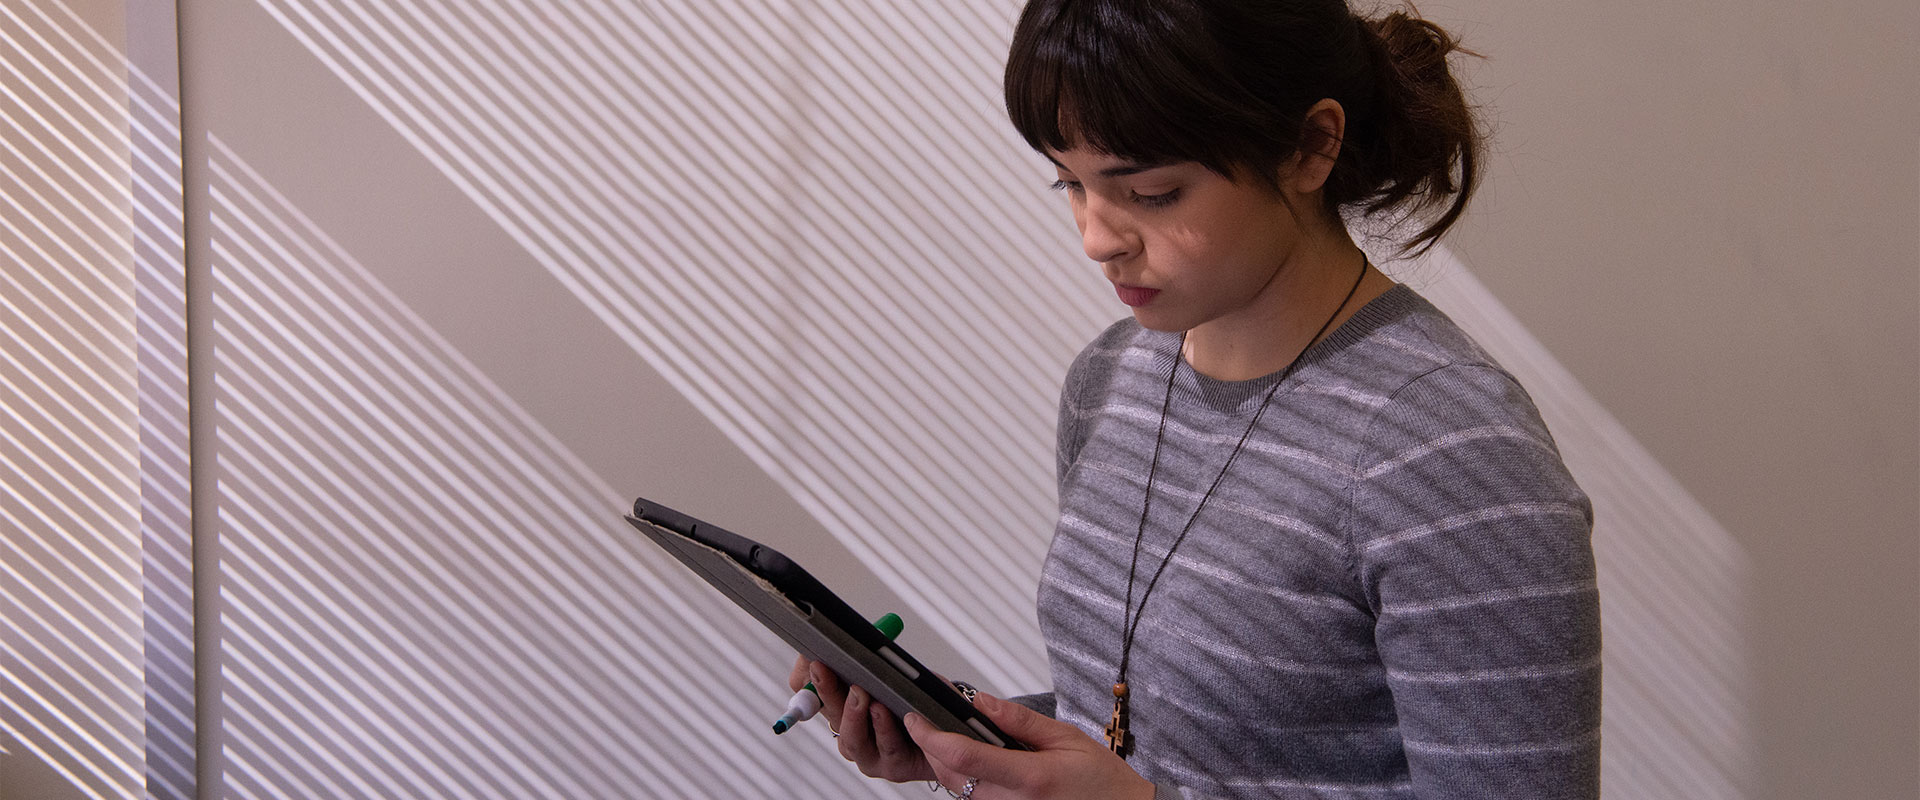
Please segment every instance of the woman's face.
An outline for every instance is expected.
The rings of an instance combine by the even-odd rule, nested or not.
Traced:
[[[1164,331],[1187,331],[1213,321],[1259,314],[1273,284],[1301,240],[1299,225],[1279,193],[1247,178],[1232,181],[1193,161],[1144,165],[1082,147],[1046,153],[1058,170],[1057,188],[1065,190],[1088,257],[1100,263],[1106,277],[1143,327]]]

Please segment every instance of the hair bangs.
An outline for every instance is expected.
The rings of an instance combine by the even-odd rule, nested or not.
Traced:
[[[1231,136],[1223,136],[1219,109],[1208,101],[1210,92],[1198,89],[1219,78],[1200,75],[1193,60],[1180,57],[1185,49],[1167,33],[1181,30],[1180,20],[1137,17],[1146,9],[1140,4],[1105,3],[1091,2],[1030,3],[1016,31],[1005,74],[1005,102],[1011,122],[1031,147],[1040,152],[1067,150],[1082,146],[1125,159],[1145,163],[1195,161],[1226,175],[1238,159],[1229,154]]]

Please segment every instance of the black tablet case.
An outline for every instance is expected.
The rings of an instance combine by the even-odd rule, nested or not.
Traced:
[[[961,733],[991,744],[1022,750],[1026,748],[1000,731],[959,693],[897,645],[801,567],[774,549],[641,497],[627,520],[802,654],[831,668],[846,684],[860,686],[899,717],[916,710],[941,729]]]

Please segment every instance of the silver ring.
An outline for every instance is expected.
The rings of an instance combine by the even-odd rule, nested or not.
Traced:
[[[957,681],[951,681],[952,686],[970,703],[974,702],[979,690],[967,683],[955,680]]]
[[[975,789],[979,780],[978,778],[969,778],[964,785],[961,793],[957,796],[959,800],[969,800]]]

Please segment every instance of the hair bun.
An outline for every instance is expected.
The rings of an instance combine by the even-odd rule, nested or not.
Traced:
[[[1363,155],[1355,160],[1354,191],[1341,190],[1341,196],[1355,198],[1369,214],[1397,207],[1410,217],[1430,220],[1407,247],[1423,242],[1429,246],[1460,217],[1477,184],[1482,137],[1472,109],[1449,67],[1450,54],[1476,55],[1438,25],[1407,12],[1396,11],[1376,19],[1363,19],[1360,27],[1372,36],[1376,62],[1374,74],[1379,116],[1362,130],[1354,130],[1356,149]]]
[[[1400,11],[1395,11],[1382,18],[1366,20],[1366,25],[1380,40],[1389,63],[1404,75],[1417,80],[1421,77],[1444,78],[1448,77],[1447,57],[1456,51],[1474,55],[1460,47],[1460,41],[1434,23]]]

